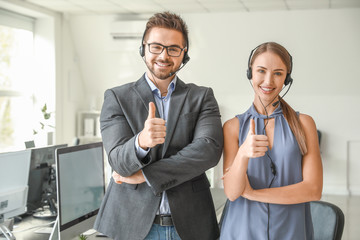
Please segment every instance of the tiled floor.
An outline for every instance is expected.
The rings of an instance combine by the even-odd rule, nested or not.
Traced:
[[[321,200],[329,202],[334,204],[341,208],[345,216],[345,222],[343,235],[342,240],[356,240],[360,239],[360,196],[354,196],[334,195],[323,195],[323,196]]]

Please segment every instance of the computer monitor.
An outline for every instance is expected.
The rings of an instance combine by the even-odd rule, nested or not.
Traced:
[[[43,147],[35,148],[31,148],[31,157],[29,177],[29,187],[27,205],[27,210],[28,214],[34,214],[34,217],[39,217],[43,218],[52,217],[56,217],[56,210],[55,203],[57,198],[56,195],[56,184],[55,179],[56,175],[55,170],[55,150],[59,148],[67,147],[67,144],[61,144],[59,145],[55,145]],[[49,205],[49,209],[46,211],[40,210],[39,212],[38,208],[44,207],[44,205]]]
[[[59,239],[74,239],[87,230],[92,229],[95,219],[100,207],[105,191],[105,186],[103,146],[102,142],[94,143],[63,148],[56,150],[57,178],[56,176],[58,204],[58,217]]]
[[[3,225],[1,225],[5,220],[22,214],[26,212],[27,197],[28,191],[28,178],[29,174],[30,158],[31,154],[30,150],[25,150],[23,151],[10,152],[4,153],[0,153],[0,165],[1,169],[0,178],[0,234],[7,236],[11,233],[9,229]]]
[[[45,147],[35,148],[31,148],[31,159],[30,163],[29,184],[29,188],[27,206],[27,214],[34,214],[35,217],[56,217],[56,208],[53,202],[56,201],[55,164],[55,149],[65,147],[68,145],[66,144],[59,144]],[[37,209],[46,205],[50,206],[49,210],[45,211]]]

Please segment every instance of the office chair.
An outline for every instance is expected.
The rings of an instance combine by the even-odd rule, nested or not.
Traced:
[[[341,209],[337,206],[331,203],[323,201],[314,201],[310,202],[311,212],[314,231],[314,240],[340,240],[342,236],[345,221],[344,219],[344,215]]]
[[[341,209],[337,206],[331,203],[323,201],[314,201],[310,203],[313,226],[314,230],[314,240],[341,240],[342,235],[345,221],[344,219],[344,215]],[[225,204],[223,210],[219,223],[220,232],[222,225],[224,216],[225,216],[228,209],[229,204],[229,200],[227,199]]]

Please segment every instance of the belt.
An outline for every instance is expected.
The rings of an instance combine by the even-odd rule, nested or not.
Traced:
[[[160,224],[160,226],[173,226],[173,223],[171,215],[156,215],[154,221],[155,224]]]

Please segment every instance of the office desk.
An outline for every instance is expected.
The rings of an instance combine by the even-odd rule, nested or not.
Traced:
[[[17,240],[48,240],[50,235],[45,233],[36,233],[36,231],[46,227],[52,227],[55,219],[43,219],[35,218],[31,216],[25,216],[21,222],[14,224],[13,232]],[[219,222],[223,207],[226,201],[226,197],[222,188],[211,188],[211,191],[215,207],[217,217]],[[96,233],[89,236],[87,240],[105,240],[111,238],[96,237]]]
[[[52,227],[55,220],[56,219],[50,220],[52,219],[44,219],[34,218],[34,217],[30,215],[23,217],[23,218],[21,222],[17,223],[14,224],[13,233],[15,236],[17,240],[48,240],[50,235],[51,234],[38,233],[34,232],[42,228],[48,227]]]
[[[14,225],[13,233],[16,238],[16,240],[48,240],[50,236],[50,233],[37,233],[37,231],[42,230],[45,228],[51,227],[52,228],[54,224],[55,219],[43,219],[35,218],[31,216],[25,216],[22,221]],[[96,233],[89,235],[87,239],[90,240],[108,240],[111,238],[101,237],[96,237],[97,233]]]

